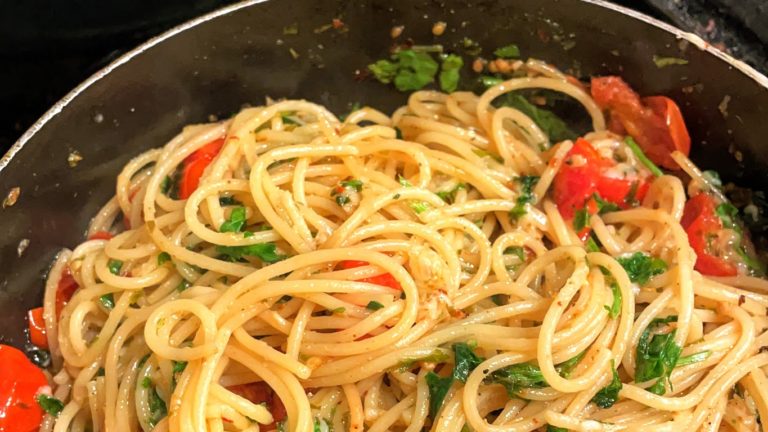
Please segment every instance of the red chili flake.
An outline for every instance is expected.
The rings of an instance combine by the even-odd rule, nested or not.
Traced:
[[[337,18],[333,18],[332,21],[332,25],[334,29],[339,29],[345,26],[345,25],[341,19]]]

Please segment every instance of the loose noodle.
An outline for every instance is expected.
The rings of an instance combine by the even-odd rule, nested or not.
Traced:
[[[558,72],[539,66],[539,72],[499,84],[481,96],[418,91],[391,118],[367,106],[341,121],[323,107],[292,99],[244,110],[228,121],[187,127],[164,147],[147,151],[130,161],[117,178],[117,194],[92,221],[89,232],[119,232],[110,240],[89,240],[59,256],[50,273],[44,297],[45,319],[55,370],[54,393],[67,404],[57,418],[47,417],[41,431],[259,431],[274,420],[268,409],[232,392],[230,386],[265,381],[287,408],[286,430],[387,431],[462,431],[529,431],[550,425],[576,431],[663,430],[723,430],[722,424],[735,421],[746,400],[731,391],[740,382],[764,420],[768,415],[768,354],[758,353],[768,342],[768,282],[751,277],[707,278],[693,270],[695,258],[680,223],[686,190],[677,176],[655,178],[641,207],[592,217],[591,226],[606,252],[588,252],[546,193],[572,142],[551,143],[535,122],[514,108],[495,109],[491,102],[504,93],[523,88],[543,88],[564,93],[580,102],[592,119],[591,140],[615,140],[593,99]],[[667,393],[660,396],[646,390],[652,383],[635,383],[635,346],[652,319],[677,314],[676,342],[686,355],[711,350],[708,359],[675,369]],[[452,385],[436,418],[431,418],[427,371],[446,375],[453,365],[427,360],[437,353],[450,360],[450,344],[470,341],[485,360],[463,382]],[[188,200],[175,200],[160,191],[188,156],[218,137],[227,141]],[[486,378],[505,366],[534,361],[549,387],[524,389],[516,399]],[[641,288],[632,284],[616,257],[639,250],[665,259],[670,268]],[[273,242],[285,259],[269,266],[253,256],[234,263],[220,258],[220,247],[239,247]],[[533,192],[537,204],[516,222],[507,217],[520,193],[514,179],[523,174],[541,177]],[[251,235],[218,230],[234,210],[219,199],[229,196],[244,205]],[[618,403],[603,410],[589,400],[613,378],[614,364],[623,383]],[[56,319],[56,288],[65,267],[81,287]],[[332,196],[340,181],[351,178],[362,181],[361,191],[346,188],[349,202],[339,205]],[[604,272],[615,280],[621,295],[621,313],[612,319],[605,310],[614,300]],[[532,258],[511,266],[506,249],[523,246]],[[555,366],[586,352],[570,376],[561,376]],[[403,291],[362,280],[390,273]],[[682,154],[673,155],[688,173],[701,174]],[[168,415],[152,419],[158,398],[166,405]],[[341,270],[337,263],[348,259],[369,264]],[[454,189],[456,195],[447,203],[434,193]],[[123,263],[118,275],[108,269],[115,259]],[[111,294],[115,302],[110,311],[100,299]],[[160,253],[170,256],[170,262],[159,264]]]

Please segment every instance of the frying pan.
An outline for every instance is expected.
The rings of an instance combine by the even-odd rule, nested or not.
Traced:
[[[487,55],[496,47],[515,42],[524,54],[539,58],[581,77],[600,74],[620,74],[642,94],[666,94],[679,101],[694,142],[693,159],[703,167],[719,169],[724,178],[762,190],[768,189],[768,154],[762,142],[768,134],[768,79],[744,64],[712,48],[699,39],[641,14],[597,0],[482,0],[478,1],[404,0],[275,0],[242,2],[214,12],[170,30],[121,57],[68,94],[27,131],[0,162],[0,196],[17,186],[22,191],[16,204],[0,211],[0,342],[20,346],[24,345],[25,310],[40,304],[47,269],[59,249],[81,243],[89,220],[114,192],[116,174],[129,159],[147,149],[163,145],[186,124],[229,116],[246,104],[262,104],[266,95],[275,98],[303,98],[323,104],[342,114],[354,102],[372,105],[387,111],[405,102],[407,97],[371,80],[355,81],[355,71],[388,54],[391,26],[405,25],[404,36],[422,44],[440,43],[450,50],[460,50],[465,36],[481,44]],[[658,68],[653,56],[685,58],[688,64]],[[438,38],[430,30],[435,21],[446,21],[448,30]],[[68,162],[68,155],[75,150],[84,158],[73,168]],[[342,18],[345,29],[327,29],[333,18]]]

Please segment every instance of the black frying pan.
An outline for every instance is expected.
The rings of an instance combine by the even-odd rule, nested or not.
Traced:
[[[206,121],[210,115],[227,116],[248,103],[262,103],[265,96],[308,99],[326,105],[340,114],[353,102],[367,103],[386,110],[402,104],[406,97],[372,81],[354,81],[355,71],[384,56],[392,42],[389,35],[392,25],[405,25],[405,35],[420,43],[440,43],[453,50],[465,36],[475,40],[489,52],[499,46],[516,42],[524,54],[548,61],[581,77],[597,74],[620,74],[643,94],[668,94],[680,103],[693,138],[693,159],[704,167],[717,169],[728,179],[762,190],[768,189],[768,154],[762,141],[768,136],[768,78],[718,51],[696,43],[696,38],[650,18],[597,0],[509,0],[505,1],[373,0],[355,1],[273,0],[244,2],[179,26],[126,54],[79,86],[43,116],[16,144],[0,163],[0,196],[17,186],[22,192],[16,205],[0,210],[0,342],[23,346],[26,309],[40,304],[46,271],[58,249],[81,243],[88,221],[114,192],[116,174],[130,158],[147,149],[165,144],[184,124]],[[652,59],[654,55],[687,58],[688,65],[658,68]],[[336,17],[342,18],[349,32],[314,32]],[[449,30],[438,39],[430,33],[433,22],[446,20]],[[85,158],[75,168],[69,166],[67,157],[75,149]],[[298,35],[283,34],[293,24],[298,23]],[[24,238],[30,244],[19,257],[18,246]],[[293,49],[300,56],[295,60],[288,50]]]

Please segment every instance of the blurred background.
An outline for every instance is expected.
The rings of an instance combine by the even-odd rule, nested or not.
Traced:
[[[37,0],[0,0],[0,106],[0,154],[4,153],[48,108],[83,80],[122,54],[151,37],[187,20],[235,1],[229,0],[71,0],[67,1]],[[632,8],[697,34],[715,46],[745,61],[764,73],[768,71],[768,0],[615,0],[616,3]]]

